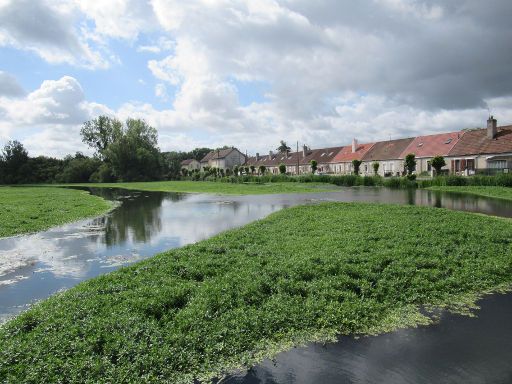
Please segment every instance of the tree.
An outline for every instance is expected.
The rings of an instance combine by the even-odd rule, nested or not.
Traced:
[[[188,172],[189,173],[187,169],[186,168],[182,168],[181,171],[181,172],[184,177],[188,176]]]
[[[9,141],[5,146],[2,152],[0,166],[0,181],[3,183],[12,184],[24,182],[27,178],[29,176],[30,170],[28,166],[29,158],[28,153],[24,147],[23,144],[15,140],[13,141]]]
[[[441,170],[446,164],[445,160],[443,156],[434,156],[431,161],[431,165],[435,170],[435,175],[437,176],[440,174]]]
[[[257,168],[253,165],[250,166],[251,174],[255,174],[254,173],[256,169]]]
[[[362,161],[360,160],[355,159],[351,161],[354,169],[354,174],[359,176],[360,166],[362,163]]]
[[[311,160],[310,164],[312,173],[313,173],[314,175],[317,170],[318,164],[316,160]]]
[[[291,150],[291,148],[287,145],[285,141],[281,140],[280,143],[279,147],[277,149],[278,152],[281,153],[289,153]]]
[[[104,152],[105,161],[111,165],[115,176],[122,181],[137,181],[156,180],[161,177],[161,161],[160,152],[157,146],[157,133],[156,129],[148,125],[144,120],[136,119],[127,119],[126,126],[121,132],[120,136],[113,142],[109,144]]]
[[[92,175],[98,170],[101,165],[101,161],[97,158],[92,158],[85,156],[82,153],[78,152],[74,156],[67,156],[64,160],[64,166],[62,172],[56,176],[57,181],[65,183],[82,183],[91,181]]]
[[[286,165],[282,163],[279,166],[279,170],[280,174],[286,174]]]
[[[122,123],[117,119],[106,116],[99,116],[98,118],[85,122],[82,127],[80,132],[82,137],[82,141],[90,147],[95,150],[97,155],[101,158],[103,158],[105,152],[110,145],[118,141],[122,137],[123,131]]]
[[[261,175],[264,175],[266,171],[266,166],[262,165],[260,166],[259,167],[259,171]]]
[[[234,175],[234,176],[238,176],[239,174],[239,166],[237,165],[235,165],[233,169]]]
[[[378,175],[378,172],[380,165],[378,162],[373,162],[372,165],[375,177],[376,176]]]
[[[405,168],[407,172],[408,175],[411,175],[413,171],[414,172],[416,168],[416,164],[415,155],[413,153],[407,154],[405,158]]]

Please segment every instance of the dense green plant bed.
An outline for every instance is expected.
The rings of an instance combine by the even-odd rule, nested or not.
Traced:
[[[512,174],[503,174],[505,173],[491,176],[480,175],[470,176],[469,177],[452,175],[448,176],[442,176],[427,180],[422,180],[418,181],[419,187],[426,188],[434,186],[491,186],[512,187]]]
[[[228,183],[203,181],[161,181],[159,182],[137,182],[127,183],[73,184],[91,187],[110,187],[137,190],[171,192],[196,193],[206,193],[232,195],[284,194],[285,193],[304,193],[334,191],[334,187],[328,184],[314,183],[259,183]]]
[[[479,293],[506,288],[512,281],[512,220],[424,207],[344,203],[326,203],[321,205],[290,208],[242,228],[226,232],[208,240],[163,254],[86,282],[35,305],[31,309],[0,327],[0,382],[191,382],[194,377],[205,379],[241,366],[253,364],[258,360],[305,341],[332,340],[339,334],[374,333],[430,322],[418,309],[425,304],[463,309],[472,304]]]
[[[43,230],[58,225],[88,217],[92,217],[106,212],[112,208],[112,203],[83,191],[59,188],[31,187],[0,187],[0,237],[9,236]]]
[[[467,193],[487,197],[497,198],[502,199],[512,200],[512,188],[508,187],[484,186],[434,186],[427,189],[446,192]]]

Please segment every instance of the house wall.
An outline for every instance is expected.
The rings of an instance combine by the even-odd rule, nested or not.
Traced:
[[[200,168],[201,167],[199,161],[194,161],[189,164],[183,167],[185,168],[189,171],[195,170]]]
[[[246,163],[246,158],[243,154],[236,150],[228,154],[225,159],[223,159],[224,163],[223,164],[223,168],[226,169],[232,169],[232,168],[237,165],[239,166]]]

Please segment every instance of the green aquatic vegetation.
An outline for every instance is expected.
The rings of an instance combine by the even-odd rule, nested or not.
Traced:
[[[204,193],[228,195],[249,195],[272,194],[299,193],[326,192],[336,190],[336,186],[322,183],[292,183],[288,182],[270,183],[233,183],[202,181],[161,181],[157,182],[142,182],[120,183],[105,183],[83,184],[83,186],[92,187],[102,187],[119,188],[143,191],[178,192],[187,193]]]
[[[39,231],[88,217],[93,217],[105,213],[112,208],[113,204],[99,197],[90,195],[88,192],[70,189],[43,187],[0,187],[0,237],[9,236]]]
[[[447,192],[462,193],[494,198],[504,199],[508,200],[512,200],[512,188],[508,187],[494,186],[435,186],[427,188],[427,189],[435,191]]]
[[[471,308],[480,294],[509,287],[512,282],[512,220],[425,207],[347,203],[325,203],[286,209],[244,227],[226,232],[204,241],[158,255],[150,259],[88,281],[37,304],[0,328],[0,382],[192,382],[193,378],[207,379],[252,363],[303,342],[333,340],[340,334],[372,334],[428,323],[431,319],[423,314],[423,308],[446,308],[460,312]]]

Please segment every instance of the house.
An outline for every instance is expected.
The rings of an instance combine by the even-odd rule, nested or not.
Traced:
[[[200,170],[200,162],[195,159],[186,159],[188,160],[183,160],[181,163],[181,167],[182,169],[186,169],[189,171]]]
[[[491,115],[487,122],[487,128],[463,131],[459,140],[450,151],[447,157],[452,172],[456,174],[467,175],[478,173],[493,173],[508,172],[512,167],[512,125],[497,127],[497,120]]]
[[[374,143],[361,144],[354,138],[351,146],[341,147],[340,151],[331,159],[330,166],[333,173],[338,174],[351,174],[353,171],[353,167],[352,160],[362,160],[363,156],[373,147]],[[360,173],[366,175],[373,174],[372,169],[365,162],[360,169]]]
[[[309,154],[304,154],[301,168],[300,169],[300,173],[311,173],[311,161],[317,161],[317,173],[334,173],[334,169],[332,166],[332,161],[335,156],[344,148],[339,146],[337,147],[333,147],[325,148],[309,151]]]
[[[225,170],[228,169],[232,169],[236,166],[242,165],[246,163],[246,156],[237,149],[235,148],[229,148],[225,149],[221,149],[212,151],[205,156],[200,162],[200,168],[204,171],[205,167],[216,168]]]
[[[414,154],[416,159],[416,169],[415,171],[418,175],[424,172],[432,173],[431,161],[434,156],[442,156],[446,158],[450,152],[458,142],[463,133],[459,132],[452,132],[450,133],[446,133],[423,136],[416,137],[406,148],[401,155],[400,158],[404,159],[409,154]],[[447,171],[451,170],[449,162],[447,160],[447,165],[443,169]]]
[[[378,173],[382,176],[401,176],[404,172],[404,158],[402,155],[405,149],[410,145],[414,138],[404,138],[406,139],[388,140],[390,141],[377,142],[370,148],[362,158],[362,162],[361,169],[373,173],[372,164],[375,162],[379,163],[379,168]]]

